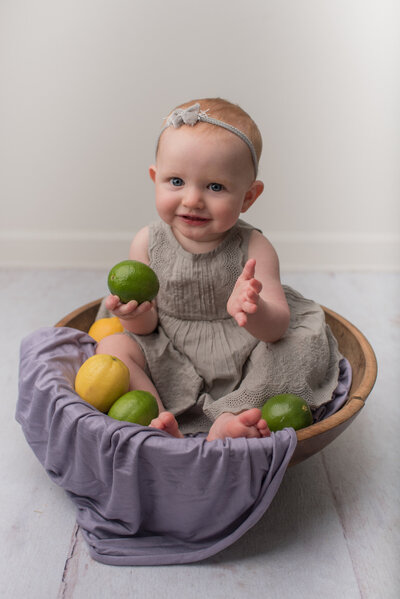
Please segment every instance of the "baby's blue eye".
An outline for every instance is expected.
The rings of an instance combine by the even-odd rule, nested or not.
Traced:
[[[215,192],[219,192],[222,191],[223,187],[223,185],[218,183],[212,183],[208,186],[209,188],[209,189]]]
[[[170,183],[174,186],[178,187],[183,185],[183,180],[181,178],[177,177],[174,177],[170,179]]]

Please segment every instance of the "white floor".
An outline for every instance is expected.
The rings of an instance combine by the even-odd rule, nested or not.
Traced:
[[[82,599],[118,597],[152,598],[161,593],[164,599],[197,599],[204,594],[211,599],[262,597],[342,599],[394,599],[400,596],[399,557],[399,440],[400,276],[395,274],[337,273],[283,273],[282,280],[306,295],[342,314],[364,332],[375,350],[379,367],[378,380],[364,410],[346,432],[321,453],[288,470],[275,500],[260,522],[233,546],[208,561],[183,566],[119,568],[103,565],[92,561],[75,524],[73,507],[63,491],[52,483],[30,450],[14,417],[17,394],[19,345],[22,337],[39,327],[51,325],[76,307],[105,294],[106,271],[62,270],[14,271],[0,270],[1,357],[0,364],[2,403],[1,433],[0,596],[11,599],[27,597],[31,599],[66,598]]]

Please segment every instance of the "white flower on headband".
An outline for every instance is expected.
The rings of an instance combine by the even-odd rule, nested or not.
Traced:
[[[200,110],[200,104],[196,103],[190,107],[183,109],[177,109],[173,111],[166,121],[166,125],[169,126],[171,125],[175,128],[177,128],[184,124],[188,125],[193,126],[200,120],[200,117],[206,116],[206,112]]]

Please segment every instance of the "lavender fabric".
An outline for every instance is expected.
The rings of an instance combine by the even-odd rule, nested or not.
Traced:
[[[331,400],[327,403],[314,410],[313,411],[313,421],[318,422],[330,416],[343,407],[348,397],[349,391],[351,387],[352,377],[352,370],[351,365],[346,358],[342,358],[339,363],[339,372],[338,383]]]
[[[237,540],[262,517],[276,494],[296,445],[296,435],[294,429],[286,429],[264,439],[230,439],[207,442],[204,437],[173,438],[158,430],[113,420],[84,402],[73,390],[75,375],[81,364],[94,353],[95,345],[93,339],[83,332],[70,328],[48,328],[40,329],[26,337],[21,343],[19,394],[16,415],[28,443],[52,480],[66,490],[76,507],[78,522],[93,558],[104,563],[118,565],[156,565],[186,563],[202,560],[217,553]]]

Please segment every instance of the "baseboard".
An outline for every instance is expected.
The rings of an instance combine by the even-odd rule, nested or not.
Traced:
[[[288,271],[292,270],[349,271],[387,271],[391,272],[400,270],[400,235],[392,234],[331,232],[327,233],[304,233],[278,232],[268,236],[278,253],[282,270]]]
[[[127,258],[133,234],[127,233],[118,233],[83,231],[28,232],[24,231],[0,232],[0,267],[51,268],[109,268],[118,262]]]
[[[339,233],[273,232],[268,236],[279,254],[282,271],[318,270],[323,271],[400,271],[400,235],[391,234]],[[79,231],[30,232],[25,231],[0,232],[0,267],[51,268],[108,268],[127,257],[130,243],[133,234]]]

